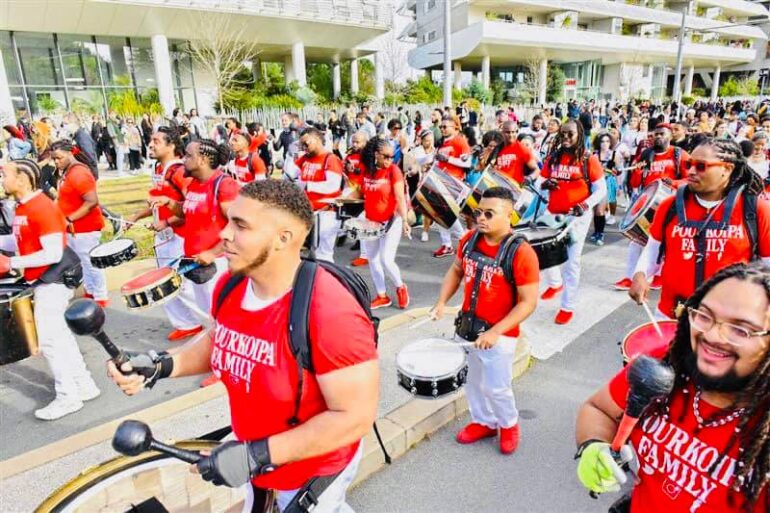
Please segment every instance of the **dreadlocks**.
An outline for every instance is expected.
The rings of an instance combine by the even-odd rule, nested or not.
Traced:
[[[190,144],[198,144],[198,153],[207,159],[211,169],[217,169],[218,167],[226,165],[230,159],[230,150],[228,146],[224,144],[217,144],[214,140],[208,139],[200,139]]]
[[[761,492],[770,482],[770,350],[767,350],[747,386],[737,394],[735,405],[746,405],[746,412],[741,418],[723,453],[712,464],[709,473],[713,472],[735,445],[739,444],[738,462],[735,470],[736,490],[742,492],[746,498],[746,510],[751,511]],[[759,263],[746,264],[742,263],[730,266],[719,271],[702,285],[687,301],[685,307],[698,308],[705,296],[720,282],[733,278],[762,286],[770,302],[770,268]],[[688,314],[679,315],[676,333],[665,359],[672,367],[676,374],[674,390],[685,389],[690,378],[690,363],[693,353],[691,344],[690,325]],[[668,400],[652,404],[644,416],[656,416],[665,415],[671,399],[670,395]],[[770,494],[767,499],[770,507]]]
[[[718,158],[724,162],[732,163],[734,166],[728,185],[728,189],[740,186],[744,186],[747,193],[757,195],[762,194],[763,190],[763,186],[762,179],[750,168],[739,144],[732,140],[712,138],[707,138],[697,146],[709,146],[715,150]]]
[[[365,171],[368,176],[374,176],[377,170],[376,165],[375,154],[381,151],[390,145],[390,143],[382,137],[377,136],[370,139],[366,144],[361,154],[361,161],[364,165]]]
[[[582,124],[571,118],[562,125],[553,142],[548,159],[553,163],[559,164],[563,155],[568,154],[574,155],[575,162],[582,162],[585,157],[586,150],[585,145],[585,133]],[[577,141],[574,147],[569,149],[563,147],[564,138],[562,134],[561,130],[569,126],[574,127],[577,135],[576,137]]]

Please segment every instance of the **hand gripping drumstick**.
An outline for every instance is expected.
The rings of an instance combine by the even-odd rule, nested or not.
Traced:
[[[160,442],[153,438],[151,431],[148,425],[142,422],[134,420],[126,420],[119,425],[113,437],[112,446],[116,451],[128,456],[136,456],[146,451],[153,450],[166,454],[192,464],[196,463],[200,460],[201,456],[198,452],[181,449],[177,447]]]
[[[72,332],[78,335],[87,335],[96,339],[104,348],[110,356],[119,370],[123,364],[129,361],[128,355],[116,346],[102,329],[105,321],[105,317],[104,310],[93,299],[76,299],[65,311],[64,316],[67,324]]]

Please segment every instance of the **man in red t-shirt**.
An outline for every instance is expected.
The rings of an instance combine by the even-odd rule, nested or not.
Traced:
[[[17,203],[13,225],[13,234],[0,236],[0,249],[17,254],[9,258],[0,252],[0,278],[11,269],[23,269],[24,280],[33,285],[35,328],[37,333],[39,348],[50,368],[54,378],[55,399],[46,406],[35,411],[35,416],[42,420],[54,420],[79,410],[83,407],[83,402],[100,396],[100,391],[88,371],[76,341],[64,320],[64,313],[73,294],[72,290],[65,285],[60,275],[52,276],[51,268],[62,262],[67,244],[65,234],[66,223],[64,217],[51,199],[40,190],[41,178],[40,170],[34,162],[27,160],[18,160],[6,163],[0,170],[0,179],[7,194],[15,199]],[[77,265],[77,258],[70,252],[72,260]]]
[[[677,304],[684,302],[701,283],[720,269],[738,262],[747,262],[758,257],[770,265],[770,201],[763,199],[756,199],[756,236],[753,241],[745,219],[746,193],[757,194],[761,192],[761,183],[744,159],[739,145],[732,141],[709,139],[697,147],[685,164],[688,169],[688,184],[678,191],[682,201],[677,207],[677,195],[663,201],[657,210],[650,229],[650,237],[641,254],[629,293],[638,303],[647,302],[650,286],[646,280],[656,271],[662,243],[665,251],[661,272],[662,288],[657,313],[661,318],[674,318]],[[672,208],[676,213],[666,227],[666,216]],[[680,207],[686,219],[681,219],[678,213]],[[708,220],[713,224],[704,226]]]
[[[186,176],[184,164],[180,158],[184,151],[184,146],[176,128],[160,127],[151,137],[149,148],[149,156],[157,160],[152,175],[152,187],[149,192],[149,197],[164,196],[178,202],[183,202],[188,187],[192,179]],[[149,226],[155,232],[154,245],[158,267],[168,266],[184,255],[184,219],[172,213],[168,207],[162,206],[155,209],[144,207],[126,218],[129,230],[140,219],[153,217],[153,223]],[[190,309],[185,301],[177,297],[164,303],[163,308],[174,329],[167,337],[169,341],[180,341],[203,330],[200,320]],[[186,297],[192,298],[190,286],[180,292]]]
[[[543,273],[548,286],[541,296],[543,300],[550,300],[563,290],[560,309],[555,318],[555,324],[567,324],[572,320],[580,278],[582,250],[592,217],[590,214],[595,206],[606,197],[606,183],[601,163],[596,155],[586,155],[585,140],[582,124],[571,119],[560,127],[560,146],[554,148],[544,165],[541,175],[544,180],[540,187],[550,191],[547,209],[549,213],[567,215],[572,243],[568,249],[568,260],[563,265],[545,269]]]
[[[295,410],[298,382],[298,368],[289,343],[289,314],[294,280],[301,265],[300,250],[314,222],[310,203],[302,191],[286,181],[269,180],[247,184],[229,210],[230,222],[222,233],[230,272],[219,281],[216,292],[220,306],[212,312],[216,323],[208,336],[177,349],[169,356],[135,355],[123,371],[136,367],[156,367],[157,373],[149,382],[136,375],[123,376],[112,363],[107,364],[113,380],[130,396],[163,377],[179,377],[213,370],[226,387],[230,406],[231,422],[236,441],[225,442],[196,464],[205,479],[234,488],[250,481],[248,504],[268,489],[278,490],[277,504],[282,511],[312,477],[337,476],[321,496],[314,511],[325,512],[342,511],[345,506],[345,491],[355,475],[362,452],[361,440],[376,417],[379,388],[379,374],[373,324],[345,286],[321,267],[317,268],[308,315],[310,352],[313,372],[304,371],[299,407]],[[220,293],[234,273],[246,277],[221,298]],[[265,511],[271,508],[253,507],[250,511]]]
[[[457,442],[467,444],[500,434],[500,451],[506,455],[516,451],[520,435],[517,410],[511,385],[513,363],[520,324],[533,313],[537,302],[539,279],[539,267],[536,253],[526,241],[514,242],[510,222],[515,202],[510,190],[500,187],[494,187],[485,191],[474,214],[478,228],[466,234],[460,242],[456,259],[444,278],[439,298],[430,315],[435,320],[442,318],[447,303],[459,288],[463,284],[463,302],[460,327],[455,334],[460,341],[473,340],[476,347],[468,350],[468,372],[466,392],[472,421],[457,434]],[[471,326],[470,330],[464,330],[463,325]],[[474,325],[481,324],[481,332]],[[473,242],[475,247],[465,247]]]
[[[768,512],[768,486],[770,482],[767,455],[770,451],[768,385],[770,378],[767,364],[770,345],[770,268],[756,264],[738,264],[721,270],[696,291],[679,318],[677,333],[669,346],[650,356],[661,358],[674,369],[675,381],[672,392],[646,409],[621,452],[623,462],[638,458],[637,477],[626,512],[635,513],[661,512],[680,513]],[[628,400],[628,366],[585,402],[578,413],[576,431],[578,465],[577,474],[582,484],[594,493],[616,492],[627,478],[609,448]]]
[[[440,126],[442,137],[442,143],[435,155],[436,166],[461,182],[465,180],[465,175],[472,165],[471,150],[465,137],[460,133],[461,125],[459,118],[455,115],[443,117]],[[432,254],[436,258],[450,257],[453,253],[452,237],[460,239],[466,232],[458,220],[448,229],[438,226],[442,245]]]
[[[96,181],[90,169],[77,158],[83,158],[76,147],[69,141],[61,140],[53,143],[51,155],[56,166],[62,174],[59,184],[57,204],[67,223],[67,234],[68,244],[79,256],[83,270],[84,286],[87,296],[92,297],[104,308],[109,304],[106,278],[104,270],[92,266],[89,252],[100,243],[101,233],[104,222],[98,199]]]
[[[243,184],[256,180],[262,180],[267,179],[267,168],[257,152],[250,149],[251,145],[251,138],[248,133],[242,131],[233,134],[230,140],[231,149],[235,152],[235,156],[227,165],[227,172],[240,183]]]
[[[368,141],[367,135],[365,131],[358,131],[353,134],[351,138],[351,142],[344,160],[344,166],[345,174],[350,188],[353,192],[362,190],[364,173],[361,161],[361,154]],[[355,267],[367,265],[368,259],[365,244],[356,243],[360,246],[359,256],[351,261],[351,265]],[[366,218],[363,212],[358,218]],[[355,243],[353,248],[355,250]]]
[[[319,130],[310,126],[302,131],[300,137],[300,145],[304,150],[304,154],[295,161],[299,171],[298,179],[301,188],[305,190],[316,216],[316,229],[318,233],[318,246],[315,252],[318,259],[334,262],[334,249],[340,225],[333,207],[332,202],[341,195],[344,186],[343,173],[343,165],[340,159],[332,153],[327,151],[324,146],[324,136]]]
[[[531,179],[536,177],[536,174],[539,170],[537,157],[534,152],[517,140],[517,135],[519,131],[517,123],[510,121],[506,121],[502,127],[502,133],[505,144],[498,154],[496,161],[496,170],[508,176],[520,184],[524,183],[525,175]]]

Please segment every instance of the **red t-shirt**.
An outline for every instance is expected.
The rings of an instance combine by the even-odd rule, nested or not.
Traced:
[[[360,190],[363,186],[363,167],[361,163],[361,153],[351,153],[345,156],[345,163],[351,162],[350,163],[352,167],[352,172],[346,172],[346,175],[350,183]],[[346,165],[345,169],[347,169]]]
[[[395,191],[398,187],[404,189],[404,181],[402,172],[396,165],[392,164],[387,168],[383,169],[378,169],[373,176],[365,173],[363,179],[363,188],[364,206],[366,217],[369,220],[381,223],[385,223],[393,217],[397,207]]]
[[[296,163],[300,170],[300,180],[305,183],[320,182],[324,182],[327,180],[326,173],[328,172],[340,175],[340,179],[343,174],[343,166],[341,161],[336,155],[329,153],[324,153],[313,156],[304,155],[297,160]],[[341,188],[329,193],[321,193],[308,190],[307,195],[312,205],[314,210],[323,210],[329,208],[329,204],[320,201],[326,199],[330,199],[339,197],[341,193]]]
[[[630,438],[640,461],[639,482],[633,487],[631,513],[665,512],[670,513],[688,513],[697,505],[697,513],[719,513],[743,511],[744,495],[731,489],[735,483],[734,472],[737,464],[738,446],[734,446],[723,460],[719,460],[738,424],[738,418],[721,426],[705,427],[695,434],[698,425],[693,410],[694,386],[687,384],[688,394],[683,393],[682,389],[675,390],[671,399],[669,418],[644,417],[634,429]],[[610,394],[617,405],[625,409],[629,387],[626,367],[612,379],[609,385]],[[707,419],[720,410],[701,399],[699,409],[702,418]],[[765,505],[767,489],[760,495],[753,512],[767,512]],[[712,464],[718,462],[713,472],[709,471]]]
[[[519,141],[514,141],[513,143],[505,146],[499,153],[496,162],[497,170],[513,179],[518,183],[523,183],[525,175],[524,172],[526,164],[534,158],[534,155],[530,149],[525,146]]]
[[[555,214],[567,214],[571,208],[587,199],[591,193],[589,186],[585,179],[583,172],[583,166],[579,163],[572,163],[573,157],[563,153],[559,165],[554,165],[550,158],[546,161],[541,174],[544,179],[552,178],[558,181],[558,187],[550,192],[548,204],[548,211]],[[604,174],[601,163],[596,155],[590,155],[587,165],[588,169],[588,179],[592,183],[603,178]]]
[[[59,194],[57,202],[59,208],[65,217],[69,216],[84,204],[83,195],[97,190],[95,178],[89,169],[81,163],[74,163],[66,169],[59,185]],[[98,203],[84,216],[74,221],[72,229],[76,233],[100,232],[104,225],[104,220]]]
[[[695,290],[695,266],[696,246],[695,237],[696,229],[678,226],[676,217],[669,224],[665,233],[665,256],[662,268],[662,276],[663,284],[658,308],[667,315],[673,318],[677,299],[686,300]],[[728,228],[724,231],[706,230],[707,247],[704,279],[708,279],[721,269],[738,262],[749,262],[751,258],[751,247],[746,227],[743,220],[743,199],[741,195],[737,200],[731,216]],[[761,257],[770,257],[770,201],[758,198],[757,211],[758,250]],[[659,242],[664,240],[663,225],[666,213],[671,208],[675,208],[675,195],[662,201],[653,219],[650,229],[650,236]],[[688,220],[701,221],[707,217],[708,212],[695,198],[693,194],[687,194],[685,200],[685,212]],[[723,202],[712,215],[712,220],[717,222],[722,219],[725,206]]]
[[[459,135],[454,136],[444,140],[438,152],[450,158],[465,158],[469,160],[471,156],[471,150],[465,138]],[[467,169],[455,165],[448,162],[438,162],[437,166],[452,176],[460,180],[464,180]]]
[[[218,197],[214,199],[214,189],[218,178],[224,174],[221,170],[217,170],[205,183],[193,179],[188,187],[183,206],[185,221],[185,231],[184,248],[185,256],[192,257],[217,245],[220,241],[220,233],[227,223],[227,216],[222,212],[221,204],[235,200],[240,190],[238,183],[229,176],[223,176],[218,187]]]
[[[660,154],[655,153],[651,165],[647,169],[646,162],[644,167],[633,170],[629,178],[629,183],[632,188],[645,187],[660,179],[667,178],[673,181],[675,187],[682,184],[686,181],[686,171],[683,164],[690,158],[688,153],[683,150],[679,150],[681,154],[679,162],[679,169],[676,169],[675,150],[674,146],[670,146],[666,151]]]
[[[258,152],[259,148],[266,142],[267,138],[267,133],[263,131],[258,135],[251,137],[251,142],[249,148],[249,152],[252,153]]]
[[[248,160],[249,156],[243,157],[237,157],[228,163],[228,169],[232,174],[236,176],[238,181],[242,183],[248,183],[255,180],[262,180],[266,179],[267,171],[266,167],[263,161],[257,153],[250,153],[251,157],[251,168],[249,168]]]
[[[215,332],[210,363],[212,371],[220,377],[228,392],[233,431],[237,439],[243,441],[257,440],[292,429],[287,422],[294,413],[299,371],[288,340],[288,321],[292,292],[257,311],[246,311],[241,307],[249,280],[245,280],[226,297],[216,317]],[[377,358],[373,325],[356,301],[340,282],[323,269],[319,269],[312,295],[309,318],[310,352],[315,373],[320,375]],[[331,475],[340,471],[352,460],[360,442],[356,442],[327,454],[283,465],[271,473],[257,477],[252,481],[257,487],[289,490],[301,487],[310,477]],[[304,370],[304,382],[298,418],[302,423],[328,409],[314,374]],[[213,297],[218,297],[220,290],[230,275],[226,272],[216,286]]]
[[[506,278],[502,267],[484,266],[475,313],[478,318],[492,325],[496,324],[509,314],[515,306],[513,288]],[[512,266],[515,285],[519,286],[539,283],[539,262],[536,254],[528,242],[522,242],[514,255]],[[463,250],[475,231],[468,231],[458,244],[457,257],[461,262],[464,276],[464,286],[463,311],[469,311],[476,273],[477,263],[471,259],[463,256]],[[483,236],[478,239],[475,250],[492,259],[496,257],[500,245],[490,245]],[[505,333],[506,337],[519,337],[519,326],[515,326]]]
[[[19,255],[26,256],[42,250],[43,248],[40,242],[40,237],[53,234],[61,234],[62,247],[66,247],[66,222],[64,217],[51,199],[41,191],[37,191],[28,201],[17,204],[12,227],[16,241]],[[27,282],[31,282],[43,275],[50,266],[24,268],[24,277]]]
[[[185,177],[185,169],[182,162],[176,160],[168,163],[165,167],[159,162],[155,163],[152,179],[152,187],[149,192],[150,197],[164,196],[178,202],[184,200],[184,193],[192,180],[190,177]],[[158,208],[158,219],[161,221],[166,221],[174,215],[167,206],[162,206]],[[183,236],[183,224],[171,226],[174,232]]]

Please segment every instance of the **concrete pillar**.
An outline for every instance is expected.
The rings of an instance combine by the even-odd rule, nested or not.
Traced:
[[[296,76],[294,73],[294,68],[293,59],[291,54],[284,56],[284,71],[285,81],[287,85],[296,80]]]
[[[384,99],[385,94],[384,79],[383,58],[380,52],[376,52],[374,57],[375,65],[375,95],[377,99]]]
[[[540,60],[539,66],[538,83],[538,97],[537,101],[539,106],[545,104],[547,99],[547,82],[548,62],[545,58]]]
[[[151,43],[155,72],[156,83],[158,90],[160,103],[164,110],[166,116],[171,118],[175,105],[175,101],[170,56],[168,48],[168,41],[165,35],[153,35],[151,38]]]
[[[359,90],[359,81],[358,66],[358,62],[356,58],[351,61],[350,82],[351,80],[350,88],[352,94],[358,94]]]
[[[17,121],[10,92],[10,88],[2,54],[2,50],[0,48],[0,121],[4,124],[9,124],[16,125]]]
[[[341,91],[341,76],[340,63],[335,61],[332,66],[333,95],[334,100],[340,97]]]
[[[261,61],[257,58],[252,59],[252,77],[255,82],[260,81],[262,76],[261,68],[262,70]]]
[[[461,89],[462,71],[462,65],[458,60],[453,63],[454,70],[453,79],[453,87],[457,89]]]
[[[295,78],[301,87],[305,87],[307,85],[306,74],[306,68],[304,46],[304,42],[297,42],[292,45],[292,55],[293,73]]]
[[[711,100],[714,101],[718,99],[718,93],[720,85],[721,65],[717,65],[714,72],[714,76],[711,91]]]
[[[684,88],[684,96],[691,96],[692,92],[694,76],[694,65],[690,65],[688,69],[685,81]]]
[[[481,70],[482,80],[481,78],[482,83],[485,88],[490,88],[490,56],[483,56],[482,59]]]

